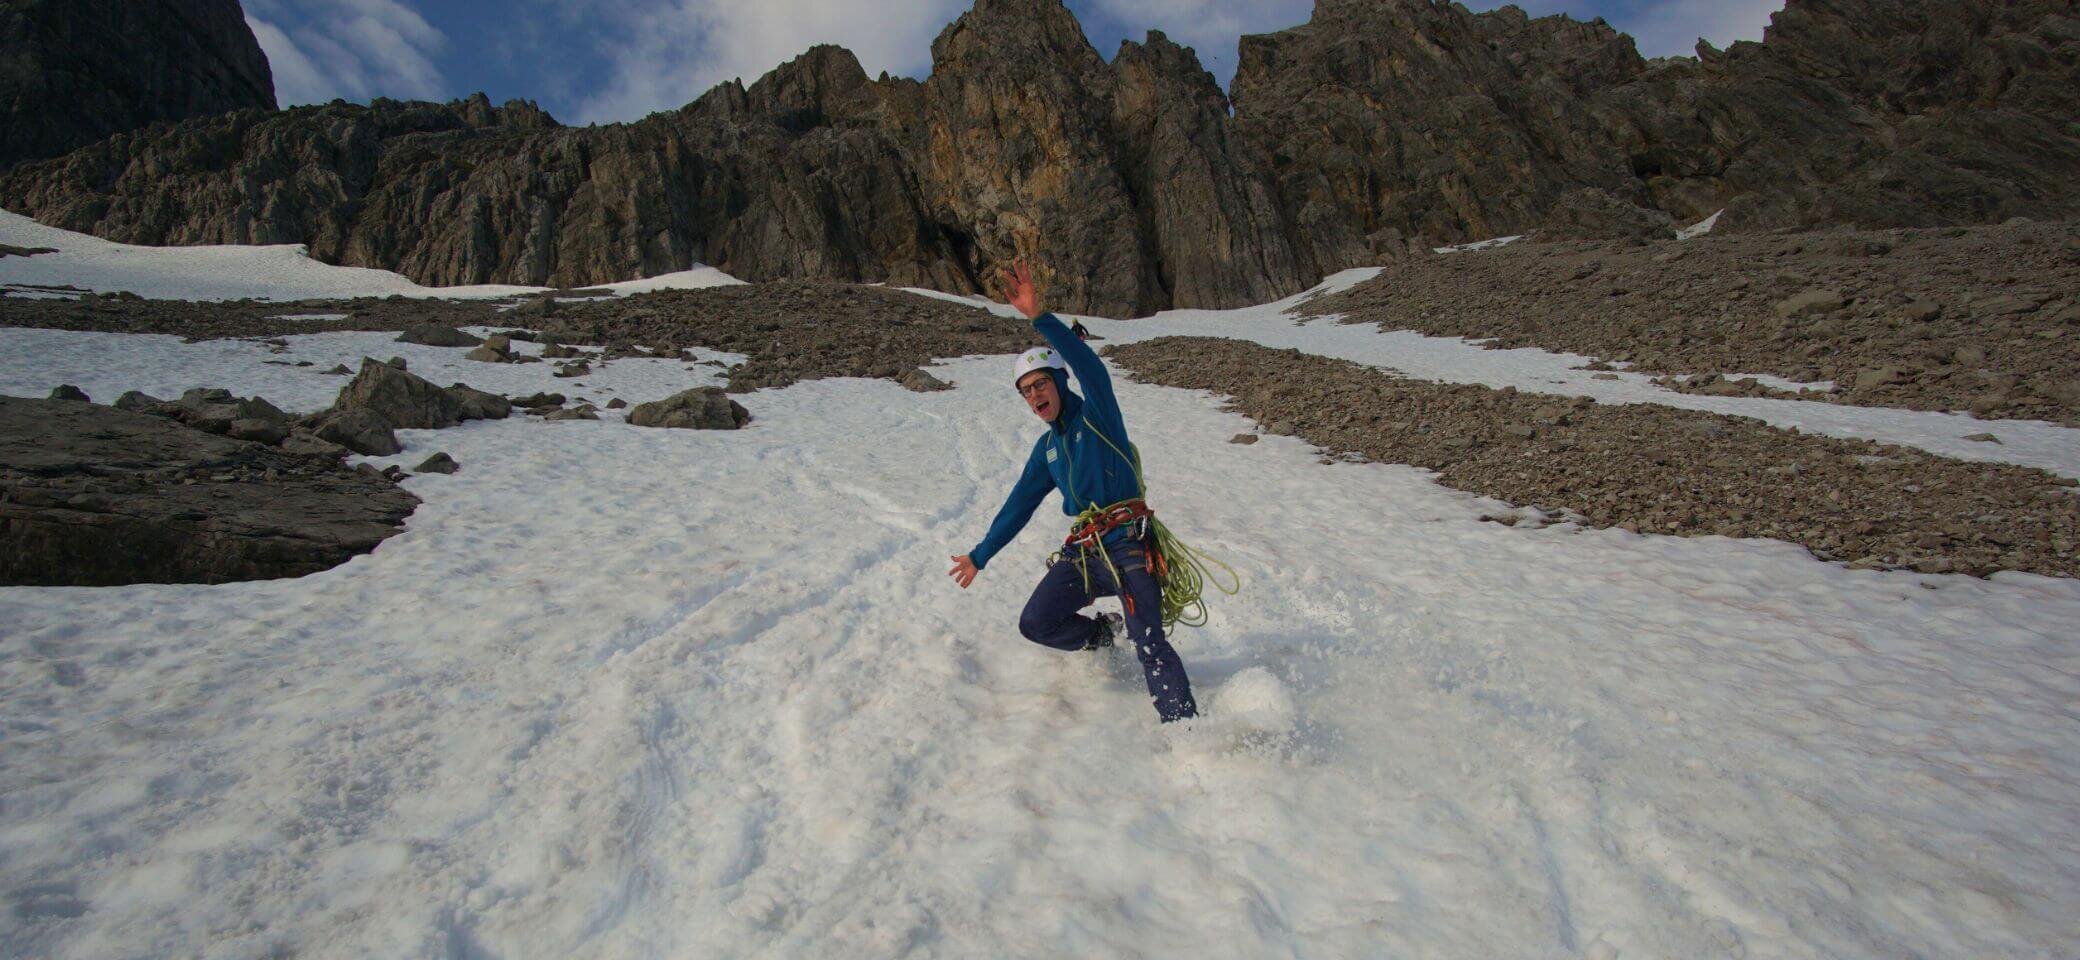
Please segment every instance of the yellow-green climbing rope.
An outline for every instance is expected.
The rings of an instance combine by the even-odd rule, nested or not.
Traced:
[[[1208,620],[1203,591],[1209,583],[1226,595],[1235,596],[1240,590],[1240,575],[1219,559],[1187,544],[1170,531],[1160,519],[1152,514],[1148,516],[1151,560],[1160,564],[1163,572],[1159,579],[1162,588],[1161,617],[1165,632],[1177,624],[1193,627],[1203,626]],[[1146,493],[1137,446],[1130,455],[1086,419],[1083,424],[1132,466],[1140,493],[1145,499]],[[1073,520],[1072,531],[1098,519],[1120,505],[1105,506],[1089,505]],[[1122,591],[1125,585],[1102,544],[1098,551]],[[1089,571],[1083,556],[1077,558],[1087,595],[1089,591]],[[1228,583],[1223,583],[1213,572],[1213,566],[1226,573]]]

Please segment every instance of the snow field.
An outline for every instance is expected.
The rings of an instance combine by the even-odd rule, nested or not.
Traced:
[[[305,245],[152,247],[122,244],[48,226],[0,209],[0,242],[26,248],[54,248],[59,252],[27,257],[0,257],[0,291],[12,296],[54,296],[35,288],[66,286],[92,292],[129,292],[153,299],[218,300],[293,300],[391,296],[470,299],[511,297],[536,293],[548,288],[507,285],[486,285],[428,288],[390,271],[329,265],[310,258]],[[741,282],[711,267],[697,265],[690,270],[597,287],[623,295],[657,289],[707,287]]]
[[[2067,627],[2080,612],[2080,584],[2024,575],[1979,579],[1847,571],[1784,544],[1479,523],[1496,506],[1390,464],[1320,465],[1297,439],[1225,444],[1249,424],[1198,393],[1120,384],[1160,509],[1179,534],[1240,570],[1244,595],[1213,600],[1214,623],[1176,638],[1209,715],[1187,729],[1157,727],[1131,658],[1064,655],[1020,640],[1015,619],[1062,522],[1052,502],[966,593],[943,573],[981,534],[1039,427],[1004,386],[1007,357],[939,367],[958,389],[920,396],[881,381],[825,380],[749,395],[750,428],[713,434],[517,419],[403,433],[402,464],[448,449],[463,472],[405,481],[427,503],[376,553],[302,580],[225,585],[0,590],[0,893],[1,956],[1041,956],[2064,957],[2080,940],[2068,907],[2080,896],[2080,730],[2068,708],[2080,692]],[[228,362],[214,384],[255,393]]]
[[[1164,517],[1183,537],[1238,568],[1245,593],[1211,599],[1213,623],[1175,638],[1209,714],[1186,729],[1157,727],[1130,655],[1068,656],[1020,640],[1015,619],[1062,524],[1053,501],[966,593],[945,578],[947,559],[979,539],[1039,428],[1005,386],[1008,357],[936,367],[958,389],[920,396],[881,381],[823,380],[748,395],[752,426],[716,434],[522,418],[401,434],[403,467],[446,449],[463,470],[405,481],[426,503],[375,553],[313,577],[248,584],[0,591],[0,957],[964,957],[968,956],[2069,957],[2080,951],[2079,662],[2070,649],[2080,583],[2023,575],[1978,579],[1845,570],[1783,543],[1482,524],[1501,504],[1446,489],[1408,466],[1320,463],[1298,439],[1225,444],[1250,424],[1202,394],[1124,383],[1119,389]],[[301,412],[327,406],[346,379],[313,371],[398,354],[436,383],[642,402],[720,378],[715,367],[621,359],[573,384],[544,365],[485,365],[379,333],[292,336],[287,354],[258,343],[0,329],[0,392],[36,396],[71,381],[97,398],[219,385]],[[1781,424],[2080,474],[2080,446],[2063,427],[1789,401],[1693,397],[1568,369],[1583,359],[1284,317],[1295,298],[1265,307],[1086,323],[1115,342],[1180,332],[1237,336],[1448,380],[1743,413]],[[0,241],[69,252],[0,260],[0,281],[197,296],[386,294],[389,275],[314,265],[291,249],[136,252],[0,216]],[[1986,429],[2006,446],[1960,441]]]

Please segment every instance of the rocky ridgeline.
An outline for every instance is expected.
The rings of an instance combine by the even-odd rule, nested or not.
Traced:
[[[1233,407],[1276,433],[1297,436],[1335,453],[1435,470],[1445,485],[1535,509],[1525,517],[1574,517],[1589,525],[1677,536],[1765,537],[1800,544],[1821,558],[1858,566],[1983,575],[2005,570],[2080,577],[2080,500],[2071,481],[2031,468],[1950,460],[1909,448],[1799,434],[1750,419],[1649,405],[1601,405],[1589,400],[1410,380],[1348,362],[1214,338],[1163,338],[1109,350],[1113,360],[1146,382],[1226,394]]]
[[[271,69],[236,0],[0,0],[0,169],[23,160],[53,157],[142,126],[245,109],[272,111],[276,106]]]
[[[1766,235],[1723,235],[1648,243],[1531,243],[1390,263],[1377,278],[1342,293],[1312,299],[1297,312],[1437,335],[1481,339],[1496,348],[1536,347],[1629,364],[1631,369],[1693,378],[1667,382],[1678,389],[1724,395],[1768,395],[1774,391],[1727,375],[1769,374],[1800,382],[1832,381],[1834,389],[1806,393],[1805,397],[1860,405],[1966,411],[1984,418],[2044,419],[2080,426],[2080,224],[2019,222],[1994,227]]]
[[[1398,258],[1428,245],[1535,231],[1550,237],[1646,236],[1725,210],[1721,229],[1740,232],[1834,224],[1897,227],[2065,218],[2080,210],[2080,30],[2066,0],[1789,0],[1762,42],[1650,62],[1608,25],[1418,0],[1321,0],[1307,25],[1243,40],[1230,98],[1190,51],[1153,32],[1105,62],[1058,0],[981,0],[937,37],[928,79],[869,78],[846,50],[818,46],[748,86],[723,84],[682,109],[628,124],[568,129],[525,102],[378,103],[242,112],[128,133],[0,177],[0,205],[51,224],[137,244],[305,243],[322,261],[394,269],[426,284],[509,283],[578,286],[712,264],[740,277],[872,281],[973,293],[1012,255],[1030,256],[1053,305],[1119,317],[1170,307],[1235,307],[1297,292],[1332,270]]]

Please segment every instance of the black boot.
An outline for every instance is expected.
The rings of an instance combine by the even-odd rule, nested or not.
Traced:
[[[1097,626],[1093,636],[1082,649],[1088,651],[1112,647],[1124,629],[1123,618],[1120,614],[1107,612],[1098,614],[1095,618]]]

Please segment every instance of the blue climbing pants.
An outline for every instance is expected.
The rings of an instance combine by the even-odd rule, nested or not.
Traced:
[[[1079,613],[1100,597],[1121,596],[1127,635],[1144,670],[1147,687],[1162,723],[1196,716],[1196,706],[1182,661],[1164,636],[1161,614],[1161,585],[1150,571],[1143,542],[1123,537],[1103,548],[1112,560],[1109,566],[1096,548],[1070,545],[1050,568],[1032,594],[1020,618],[1020,630],[1029,641],[1066,651],[1084,650],[1102,628],[1096,620]],[[1113,577],[1116,566],[1125,589]]]

